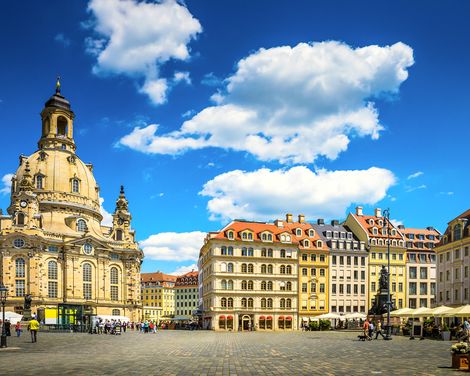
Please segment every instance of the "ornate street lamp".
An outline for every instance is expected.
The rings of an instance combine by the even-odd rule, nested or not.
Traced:
[[[5,327],[5,309],[6,299],[8,294],[8,290],[3,284],[0,284],[0,299],[2,306],[2,330],[1,337],[0,348],[6,348],[7,346],[6,334]]]
[[[387,308],[387,324],[386,335],[384,339],[388,340],[392,339],[391,335],[390,314],[391,306],[390,281],[390,209],[386,209],[382,212],[386,222],[387,236],[387,264],[388,262],[387,271],[387,300],[386,304]]]

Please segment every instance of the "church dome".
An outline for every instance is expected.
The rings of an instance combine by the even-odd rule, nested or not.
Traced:
[[[34,192],[38,197],[39,203],[54,202],[68,202],[72,204],[77,204],[78,207],[85,206],[89,209],[99,212],[99,189],[92,172],[92,164],[86,164],[72,152],[66,150],[54,149],[45,149],[37,151],[28,157],[21,156],[21,164],[16,172],[16,181],[21,182],[28,166],[34,188]],[[17,190],[19,186],[14,187]]]

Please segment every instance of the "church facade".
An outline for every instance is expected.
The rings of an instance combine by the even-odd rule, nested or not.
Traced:
[[[61,94],[59,81],[55,93],[46,103],[41,113],[42,127],[37,151],[29,156],[20,155],[18,168],[12,179],[11,200],[6,214],[0,214],[0,279],[9,291],[6,310],[25,314],[30,304],[32,313],[48,324],[78,324],[88,321],[92,315],[115,315],[126,316],[131,320],[138,320],[141,315],[140,288],[140,267],[143,257],[131,228],[131,216],[123,187],[120,191],[113,216],[112,227],[101,224],[103,217],[100,212],[100,191],[93,175],[93,165],[84,163],[77,155],[73,136],[74,128],[74,114],[68,101]]]

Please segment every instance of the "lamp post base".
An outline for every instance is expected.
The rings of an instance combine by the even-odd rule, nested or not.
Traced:
[[[6,336],[3,336],[3,334],[0,338],[1,339],[0,342],[0,348],[6,348],[7,346],[7,340]]]

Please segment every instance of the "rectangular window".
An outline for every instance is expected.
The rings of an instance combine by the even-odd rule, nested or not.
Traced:
[[[25,280],[16,280],[15,283],[16,296],[18,297],[22,297],[25,296]]]
[[[365,279],[365,271],[361,271],[361,280],[364,281]]]
[[[421,282],[420,285],[420,294],[423,295],[427,295],[427,283],[425,282]]]
[[[332,294],[336,294],[336,284],[332,284]]]
[[[351,265],[351,256],[347,256],[346,262],[347,260],[347,265]]]
[[[320,276],[325,276],[325,269],[321,268],[320,271]]]
[[[361,294],[365,294],[365,289],[366,291],[365,287],[365,284],[361,284]]]
[[[115,285],[111,286],[110,285],[110,290],[111,300],[116,301],[118,300],[118,286],[113,286]]]
[[[90,283],[83,283],[83,298],[87,300],[91,300],[92,298],[92,284]]]
[[[303,293],[307,293],[307,283],[302,283],[302,291]]]
[[[399,260],[402,261],[403,261],[403,254],[399,254],[398,257],[399,255]]]
[[[308,257],[307,254],[302,254],[302,261],[308,261]]]
[[[320,262],[325,262],[325,255],[320,255]]]
[[[409,270],[409,277],[412,279],[416,279],[417,277],[417,268],[415,267],[410,267]]]
[[[339,292],[340,294],[344,294],[344,286],[343,284],[339,284]]]
[[[358,280],[358,271],[356,270],[355,269],[353,274],[354,280]]]
[[[427,268],[425,267],[421,267],[420,270],[420,278],[423,279],[427,279]]]
[[[324,283],[320,283],[320,293],[324,293],[325,291],[325,285]]]
[[[431,295],[435,295],[436,293],[436,286],[435,282],[431,282],[430,287],[430,293]]]
[[[416,282],[410,282],[409,285],[409,294],[412,295],[416,295],[417,290],[417,286]]]
[[[354,294],[358,294],[358,285],[356,284],[354,284],[354,290],[353,288]]]
[[[336,265],[337,261],[337,256],[335,255],[333,256],[332,257],[332,265]]]
[[[351,286],[352,285],[348,284],[346,286],[346,292],[347,294],[351,294]]]
[[[51,298],[57,298],[58,294],[58,282],[54,281],[48,281],[48,297]]]
[[[392,292],[396,292],[396,282],[392,282]]]
[[[366,262],[366,258],[365,257],[361,257],[361,266],[365,266]]]
[[[410,298],[409,301],[409,308],[415,309],[416,307],[416,299],[414,298]]]
[[[371,282],[371,290],[372,292],[376,292],[376,282]]]

